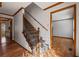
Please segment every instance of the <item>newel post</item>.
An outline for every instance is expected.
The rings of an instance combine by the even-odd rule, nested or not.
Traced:
[[[39,43],[40,35],[39,37],[40,33],[40,28],[38,26],[38,41]]]

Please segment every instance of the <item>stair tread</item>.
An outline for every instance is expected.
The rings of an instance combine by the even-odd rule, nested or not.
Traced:
[[[24,30],[25,30],[26,35],[25,36],[26,37],[26,40],[32,49],[34,45],[36,45],[38,43],[38,37],[39,37],[39,34],[38,32],[29,21],[24,18],[24,23],[23,23],[25,28]],[[33,36],[33,38],[32,38],[31,37],[29,38],[28,32],[29,32],[29,34]],[[35,40],[33,38],[35,38]],[[29,31],[27,32],[27,31]],[[27,36],[28,36],[28,37]],[[33,39],[33,40],[32,39]],[[35,42],[35,43],[34,43]]]

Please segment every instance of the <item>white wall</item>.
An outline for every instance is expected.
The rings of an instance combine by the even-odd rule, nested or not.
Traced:
[[[77,22],[76,20],[77,24],[76,32],[77,30],[76,35],[76,56],[79,56],[79,3],[77,3],[77,8],[76,9],[77,13],[76,11],[77,15],[76,13],[77,17]]]
[[[67,9],[56,13],[52,14],[53,20],[59,20],[68,18],[72,18],[74,13],[74,11],[73,7],[68,9]]]
[[[22,33],[23,31],[23,10],[21,10],[18,14],[14,16],[14,28],[15,34],[14,32],[15,36],[14,34],[15,38],[14,40],[22,46],[31,52],[31,50],[25,38]]]
[[[61,21],[53,22],[53,36],[57,36],[64,37],[73,38],[73,19],[69,19],[71,20],[65,20]]]
[[[74,31],[73,22],[75,20],[71,19],[67,19],[70,18],[72,18],[73,17],[74,9],[72,8],[68,9],[67,9],[57,13],[52,14],[52,21],[56,21],[54,22],[52,22],[53,28],[53,35],[55,36],[59,36],[64,37],[73,38],[73,29]],[[58,21],[61,20],[63,21]],[[64,19],[65,19],[65,20],[64,21]]]
[[[37,29],[39,26],[40,30],[40,38],[41,36],[44,41],[45,39],[45,44],[46,42],[49,46],[50,42],[50,31],[49,33],[50,29],[49,31],[50,27],[50,23],[49,25],[50,22],[48,16],[50,16],[41,9],[41,8],[36,5],[32,3],[32,4],[27,7],[26,10],[38,21],[46,28],[49,30],[47,31],[35,21],[34,22],[34,18],[33,20],[26,12],[25,15],[25,16],[30,23]]]

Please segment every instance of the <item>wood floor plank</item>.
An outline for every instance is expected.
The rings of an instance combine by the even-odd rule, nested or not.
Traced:
[[[50,49],[43,53],[44,55],[42,56],[47,57],[51,57],[49,56],[54,57],[73,57],[74,55],[74,49],[73,40],[66,38],[54,37],[53,40],[54,38],[53,45],[54,47],[51,49]],[[69,51],[69,49],[70,49],[70,50]]]
[[[0,57],[24,57],[22,56],[26,57],[31,56],[33,55],[30,53],[18,44],[14,41],[9,42],[11,43],[6,43],[0,44]]]

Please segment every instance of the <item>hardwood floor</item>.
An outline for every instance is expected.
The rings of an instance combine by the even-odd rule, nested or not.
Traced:
[[[27,57],[30,56],[28,57],[32,56],[32,54],[22,47],[14,41],[12,40],[11,42],[7,43],[0,44],[0,57]]]
[[[64,38],[58,37],[54,37],[53,45],[54,45],[53,49],[57,51],[59,51],[63,54],[60,56],[74,56],[74,44],[73,39]]]
[[[47,52],[42,53],[44,57],[73,57],[74,56],[74,52],[73,41],[72,39],[68,39],[56,37],[54,37],[53,46],[53,48],[46,51]],[[14,41],[11,41],[11,42],[0,44],[0,57],[32,57],[33,56],[32,53],[29,52],[18,44]],[[37,54],[36,55],[37,57]]]
[[[54,37],[53,46],[53,48],[48,50],[44,53],[43,52],[43,56],[48,57],[52,56],[53,57],[73,57],[74,55],[74,49],[73,40],[71,39],[66,38]]]

